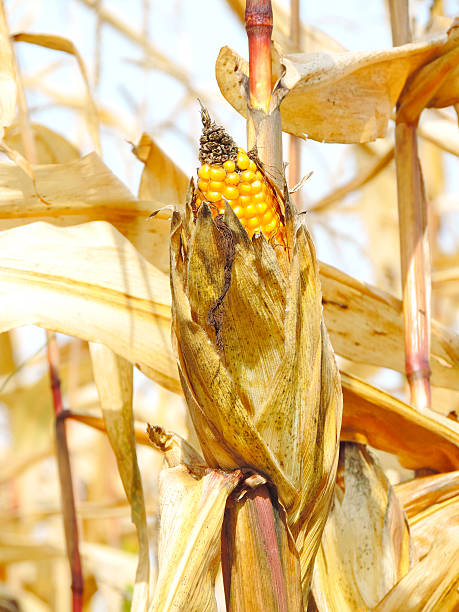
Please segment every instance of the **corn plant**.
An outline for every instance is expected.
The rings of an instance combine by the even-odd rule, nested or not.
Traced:
[[[108,585],[119,594],[108,606],[141,612],[198,611],[453,611],[459,609],[459,427],[454,413],[459,385],[458,335],[432,318],[428,195],[418,154],[418,138],[428,138],[421,117],[425,108],[458,107],[458,21],[445,19],[413,43],[407,3],[389,2],[394,47],[378,52],[345,52],[336,41],[300,23],[299,2],[292,2],[289,21],[281,8],[267,0],[227,1],[247,30],[249,61],[224,46],[216,59],[216,80],[225,100],[247,120],[247,143],[239,143],[213,115],[207,99],[141,35],[134,32],[100,3],[83,0],[103,22],[137,43],[166,72],[182,80],[193,97],[194,115],[202,125],[196,174],[185,175],[146,132],[132,149],[143,168],[137,197],[102,162],[99,126],[106,114],[95,102],[83,60],[73,42],[56,34],[9,33],[4,6],[0,14],[2,152],[11,160],[0,165],[0,263],[2,371],[6,376],[0,398],[10,409],[14,440],[38,413],[54,431],[65,539],[40,540],[24,516],[11,512],[0,532],[0,609],[42,610],[91,609],[91,597]],[[372,151],[367,143],[382,138],[390,145],[361,175],[309,207],[319,215],[354,190],[370,188],[395,160],[396,176],[390,183],[399,214],[401,300],[318,260],[313,240],[314,218],[300,208],[307,177],[301,180],[300,137],[318,142],[353,144],[363,157]],[[31,122],[23,76],[14,55],[18,43],[44,47],[75,57],[83,78],[86,99],[83,108],[95,152],[83,157],[74,145],[50,129]],[[84,468],[72,443],[76,427],[103,433],[88,450],[101,455],[94,489],[107,490],[113,454],[126,501],[103,506],[111,532],[99,535],[90,519],[95,510],[74,484]],[[32,403],[21,386],[8,391],[21,369],[12,355],[12,329],[33,324],[45,329],[48,375],[31,388]],[[0,482],[16,491],[22,473],[51,453],[48,432],[41,443],[38,427],[24,457],[0,471]],[[388,368],[406,375],[410,404],[357,376],[367,368]],[[156,385],[164,412],[133,413],[134,366]],[[97,406],[83,407],[62,388],[78,369],[78,391],[89,384],[97,388]],[[127,508],[133,525],[128,544],[136,553],[110,546],[120,526],[111,513]],[[410,473],[396,485],[388,479],[387,458],[387,452]],[[459,150],[456,126],[451,140],[430,134],[430,141],[457,157]],[[45,574],[58,567],[71,576],[71,596]],[[282,153],[283,131],[290,140],[288,181]],[[20,561],[36,568],[37,580],[22,578]],[[447,407],[439,411],[438,388],[448,389]],[[55,331],[75,338],[59,348]],[[394,144],[389,142],[388,123],[395,118]],[[142,455],[156,463],[153,480]],[[186,409],[182,425],[177,421],[183,397]],[[386,205],[386,190],[371,192]]]

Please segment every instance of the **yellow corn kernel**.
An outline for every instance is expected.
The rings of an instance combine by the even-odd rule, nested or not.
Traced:
[[[242,214],[242,210],[240,206],[235,206],[234,208],[233,206],[233,211],[238,218],[241,218]]]
[[[225,183],[222,181],[218,181],[214,180],[209,182],[209,191],[221,193],[223,192],[225,188]]]
[[[249,219],[256,216],[257,214],[257,210],[256,206],[252,203],[251,203],[247,205],[244,211],[244,216],[248,219]]]
[[[210,176],[210,165],[208,164],[204,164],[199,168],[198,173],[199,178],[206,180],[209,180]]]
[[[259,225],[259,218],[257,217],[252,217],[254,218],[250,218],[247,220],[247,224],[249,228],[254,229],[258,227]]]
[[[239,153],[237,157],[237,165],[240,170],[245,170],[249,167],[250,163],[250,159],[248,157],[245,153]]]
[[[227,161],[223,163],[223,167],[227,173],[233,173],[235,170],[235,162],[231,160],[227,160]]]
[[[255,179],[251,184],[251,193],[256,194],[263,190],[262,189],[263,185],[261,181],[257,179]]]
[[[238,200],[240,205],[243,208],[244,214],[245,217],[245,211],[247,207],[250,203],[251,201],[251,197],[248,195],[240,195]]]
[[[221,201],[221,193],[212,191],[208,191],[205,196],[207,201],[214,202],[218,202],[220,199]]]
[[[277,220],[275,219],[273,219],[268,225],[264,225],[263,228],[264,233],[268,235],[268,236],[273,233],[276,229],[277,224]]]
[[[265,200],[257,203],[256,204],[257,215],[262,216],[266,213],[268,206]]]
[[[223,167],[219,166],[212,166],[210,169],[210,176],[211,180],[220,182],[225,180],[226,176],[226,172]]]
[[[225,182],[228,184],[233,185],[238,185],[240,181],[239,173],[235,172],[230,172],[232,173],[227,174]]]
[[[207,191],[208,187],[208,181],[200,179],[198,182],[198,189],[202,192],[203,192]]]
[[[241,181],[245,182],[250,183],[254,180],[255,176],[255,174],[253,171],[249,170],[246,170],[240,173],[242,174],[240,175]]]
[[[264,226],[270,223],[274,216],[274,212],[272,209],[268,209],[266,213],[263,215],[262,219],[262,223]]]
[[[263,192],[259,192],[255,194],[254,193],[253,198],[254,202],[259,203],[264,202],[266,199],[266,197],[264,193]]]
[[[256,173],[257,169],[257,167],[254,161],[250,160],[250,161],[248,169],[255,173]]]
[[[226,185],[226,186],[223,192],[223,196],[228,200],[236,200],[239,196],[239,192],[238,188],[232,185]]]
[[[245,195],[249,195],[251,192],[251,188],[250,184],[245,183],[241,183],[240,185],[239,183],[239,190],[241,194]]]

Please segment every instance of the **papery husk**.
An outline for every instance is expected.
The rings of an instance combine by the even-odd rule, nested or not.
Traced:
[[[393,588],[375,608],[375,612],[392,612],[402,610],[406,612],[455,612],[459,606],[459,556],[457,552],[459,548],[459,527],[455,526],[444,530],[423,560],[416,564],[404,578]]]
[[[459,526],[459,494],[442,501],[434,503],[423,511],[416,514],[410,518],[410,530],[412,538],[412,542],[418,558],[423,559],[430,549],[436,538],[440,536],[442,532],[453,526]]]
[[[363,446],[345,442],[342,446],[342,470],[336,487],[333,506],[323,533],[321,545],[316,561],[313,578],[313,593],[318,610],[327,612],[362,611],[372,609],[393,586],[408,572],[410,564],[410,537],[408,523],[401,504],[374,456]]]
[[[410,519],[435,504],[438,504],[451,498],[459,494],[459,471],[455,471],[442,474],[437,474],[414,479],[406,482],[401,483],[395,486],[396,493],[401,502],[408,517]]]
[[[227,498],[239,481],[241,474],[237,471],[231,474],[227,474],[213,470],[196,470],[192,474],[184,464],[162,470],[160,477],[160,497],[161,511],[160,536],[158,553],[159,565],[159,573],[153,599],[148,612],[155,612],[175,610],[186,610],[190,612],[217,612],[217,607],[214,590],[214,584],[219,562],[220,544],[220,535]]]
[[[302,218],[298,217],[290,231],[294,237],[290,264],[286,263],[286,254],[281,252],[278,261],[271,246],[261,236],[250,241],[231,208],[227,206],[223,222],[225,230],[216,225],[208,208],[202,204],[194,227],[191,214],[183,219],[178,213],[174,217],[171,242],[171,278],[173,305],[173,327],[182,385],[206,461],[212,466],[224,468],[249,468],[266,476],[277,488],[280,502],[286,507],[290,528],[299,545],[303,594],[307,598],[312,565],[331,499],[337,461],[342,403],[338,372],[322,318],[320,286],[314,248]],[[222,294],[223,286],[227,289],[222,310],[216,323],[209,320],[209,313]],[[228,278],[228,253],[231,257],[230,282],[226,285]]]
[[[285,55],[280,59],[286,70],[280,84],[288,90],[281,106],[283,130],[297,136],[325,142],[359,143],[368,142],[384,136],[394,106],[408,79],[422,66],[443,53],[449,52],[448,39],[445,34],[431,40],[407,44],[381,51],[362,52],[320,53]],[[240,87],[241,75],[248,76],[248,63],[228,47],[223,47],[217,60],[216,69],[217,80],[222,94],[240,114],[246,116],[246,102]],[[442,105],[455,99],[456,93],[453,74],[451,74],[438,101],[432,100],[435,105]]]

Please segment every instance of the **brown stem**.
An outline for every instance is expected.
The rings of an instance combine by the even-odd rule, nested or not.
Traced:
[[[245,19],[249,48],[249,72],[250,104],[253,108],[262,110],[267,114],[271,97],[272,85],[271,44],[271,37],[273,25],[273,14],[270,0],[247,0],[246,4]]]
[[[430,255],[427,226],[426,198],[417,148],[417,124],[421,108],[417,117],[411,117],[412,121],[407,121],[407,115],[402,113],[404,94],[409,96],[409,85],[402,94],[398,104],[395,135],[395,152],[399,223],[403,309],[405,333],[405,364],[406,374],[410,389],[410,402],[420,411],[430,408],[431,403],[429,358],[430,354],[430,297],[431,293],[430,272]],[[393,44],[398,45],[410,42],[409,14],[407,1],[391,0],[390,4]]]
[[[79,550],[79,538],[71,469],[65,422],[66,413],[63,407],[59,369],[59,352],[56,337],[54,332],[47,331],[47,353],[55,418],[56,448],[57,460],[62,502],[63,519],[67,554],[71,570],[72,580],[71,586],[72,592],[72,612],[81,612],[83,608],[83,596],[84,586],[81,561]]]

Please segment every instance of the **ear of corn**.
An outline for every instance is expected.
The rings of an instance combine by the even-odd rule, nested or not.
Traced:
[[[250,238],[255,234],[261,232],[265,237],[285,246],[284,222],[279,203],[274,190],[260,164],[255,162],[243,149],[236,147],[234,142],[224,129],[212,122],[206,110],[202,109],[203,130],[199,157],[202,164],[198,170],[198,193],[196,204],[198,209],[203,201],[208,203],[212,211],[213,217],[224,213],[226,201],[231,206]]]

